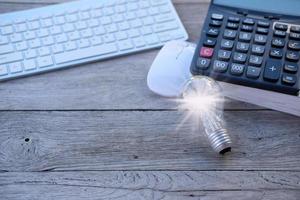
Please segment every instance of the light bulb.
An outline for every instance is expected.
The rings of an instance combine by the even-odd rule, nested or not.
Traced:
[[[180,108],[186,110],[194,119],[199,121],[203,125],[205,134],[207,137],[210,144],[215,151],[221,154],[231,151],[231,139],[227,131],[225,123],[223,117],[223,111],[224,97],[221,88],[216,81],[208,77],[204,76],[194,76],[188,80],[183,88],[182,94],[182,98]]]

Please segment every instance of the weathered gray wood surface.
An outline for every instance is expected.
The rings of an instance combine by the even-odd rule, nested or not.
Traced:
[[[201,135],[193,130],[190,122],[177,127],[184,114],[176,110],[176,104],[154,95],[147,89],[146,82],[147,72],[158,51],[154,50],[138,54],[26,78],[0,83],[0,200],[79,199],[229,199],[249,200],[256,199],[281,199],[298,200],[300,195],[300,118],[295,117],[237,101],[228,101],[226,105],[225,119],[235,142],[235,146],[232,153],[224,157],[214,154]],[[208,0],[174,0],[176,8],[189,33],[191,41],[196,41],[208,7]],[[0,13],[37,7],[49,4],[69,1],[67,0],[0,0]]]

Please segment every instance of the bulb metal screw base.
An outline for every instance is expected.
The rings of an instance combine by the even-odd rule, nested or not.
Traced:
[[[213,133],[208,136],[208,139],[211,145],[214,150],[215,151],[221,154],[224,154],[231,151],[231,147],[232,143],[230,136],[227,134],[227,130],[225,129],[220,129],[218,130],[217,130]]]

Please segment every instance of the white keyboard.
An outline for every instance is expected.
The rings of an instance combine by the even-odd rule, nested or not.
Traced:
[[[174,40],[186,40],[188,36],[170,0],[83,0],[74,2],[0,15],[0,81],[67,67],[93,61],[100,60],[131,53],[163,46],[167,41]]]

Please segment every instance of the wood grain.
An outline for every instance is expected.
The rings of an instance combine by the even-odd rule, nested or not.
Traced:
[[[84,111],[80,112],[1,112],[0,119],[1,128],[0,133],[0,171],[39,171],[52,170],[56,171],[67,170],[296,170],[300,171],[300,135],[299,118],[271,111],[260,111],[242,112],[234,111],[225,113],[228,130],[232,135],[234,142],[233,152],[224,157],[215,154],[211,149],[202,135],[203,129],[195,130],[195,124],[189,121],[180,127],[177,126],[183,118],[183,113],[174,111],[120,112],[113,112]]]
[[[218,199],[229,200],[233,199],[246,200],[258,199],[263,200],[280,199],[297,200],[300,194],[299,173],[291,172],[211,172],[169,171],[165,172],[159,171],[136,171],[124,172],[120,171],[110,172],[79,172],[45,173],[8,173],[0,174],[0,191],[2,198],[7,200],[14,199],[22,200],[43,199],[54,199],[58,200],[69,199],[75,200],[84,199],[92,200],[105,199],[124,199],[128,200],[137,199],[151,200],[156,199],[170,200],[189,199],[194,200],[198,199],[213,200]]]

